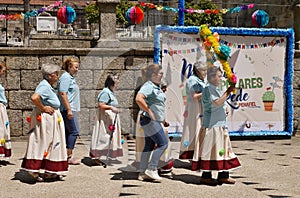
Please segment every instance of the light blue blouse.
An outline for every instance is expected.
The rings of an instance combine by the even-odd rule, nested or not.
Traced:
[[[4,104],[5,106],[7,104],[7,100],[5,95],[5,91],[4,87],[0,84],[0,102]]]
[[[208,86],[205,87],[202,94],[202,104],[204,109],[203,122],[203,126],[207,128],[211,128],[215,127],[226,126],[226,107],[225,103],[218,107],[211,103],[222,96],[222,94],[219,88],[209,83],[208,82]]]
[[[60,102],[57,96],[57,94],[54,89],[49,83],[46,79],[42,80],[36,88],[35,93],[39,94],[41,98],[41,101],[44,106],[50,106],[57,109],[60,107]]]
[[[138,93],[139,93],[143,94],[146,98],[145,99],[148,106],[151,109],[155,116],[157,121],[162,122],[164,121],[165,117],[165,105],[166,97],[165,93],[161,90],[160,86],[155,85],[152,81],[146,81],[141,88]],[[143,115],[149,117],[150,117],[148,113],[146,112],[142,112]]]
[[[106,87],[107,88],[105,88],[99,93],[98,98],[98,102],[104,103],[108,105],[110,105],[116,107],[118,106],[118,102],[117,99],[114,94],[110,89]]]
[[[74,77],[72,76],[67,72],[66,72],[62,74],[58,81],[58,92],[66,92],[67,94],[68,100],[70,104],[72,112],[73,111],[80,111],[80,95],[79,88]],[[60,94],[59,93],[59,98],[61,102],[61,106],[60,109],[61,111],[66,110],[66,109],[63,104],[62,101]]]
[[[200,79],[195,75],[191,75],[188,79],[186,83],[186,94],[188,102],[192,102],[193,99],[192,98],[191,94],[192,92],[197,93],[202,93],[203,90],[206,85],[206,83],[205,81]]]

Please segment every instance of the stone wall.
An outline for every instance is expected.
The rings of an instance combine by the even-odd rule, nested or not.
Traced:
[[[300,113],[300,51],[298,50],[296,50],[294,58],[294,72],[293,87],[294,93],[293,91],[294,111],[294,134],[300,135],[300,119],[299,121]]]
[[[96,103],[96,99],[99,92],[103,87],[105,79],[108,73],[118,73],[120,76],[120,82],[119,89],[116,94],[120,104],[121,114],[120,112],[123,133],[132,133],[135,129],[135,124],[137,108],[134,104],[134,98],[135,90],[141,83],[141,77],[140,68],[153,62],[153,48],[137,49],[120,48],[110,49],[97,48],[65,49],[43,49],[33,48],[29,49],[23,48],[0,48],[0,59],[5,58],[9,68],[5,76],[0,79],[2,84],[5,88],[8,101],[8,111],[11,127],[11,135],[15,137],[20,136],[25,136],[28,131],[28,124],[25,119],[31,112],[33,105],[29,97],[33,94],[35,88],[42,78],[40,70],[40,66],[44,63],[53,63],[61,65],[63,60],[67,57],[76,56],[80,59],[81,63],[77,79],[81,92],[81,111],[79,115],[81,134],[86,135],[91,134],[95,116]],[[300,51],[296,51],[295,55],[294,74],[294,105],[295,109],[294,118],[294,133],[300,134],[300,124],[298,120],[300,113]]]
[[[62,65],[63,60],[67,57],[76,56],[81,60],[80,69],[77,79],[80,88],[81,100],[81,110],[79,114],[81,133],[83,135],[91,134],[95,115],[96,103],[96,99],[99,92],[103,87],[105,79],[108,73],[118,73],[120,76],[120,81],[119,90],[116,94],[120,105],[121,111],[120,115],[122,123],[122,127],[123,133],[132,133],[134,129],[135,123],[134,114],[137,110],[133,104],[135,90],[141,83],[140,72],[140,68],[145,65],[153,62],[153,50],[137,50],[121,48],[115,49],[92,49],[88,48],[82,49],[45,49],[3,48],[0,51],[0,57],[3,61],[4,57],[8,66],[8,70],[5,76],[0,79],[2,84],[6,90],[6,96],[8,100],[8,111],[11,127],[11,136],[25,136],[28,131],[28,124],[25,119],[31,112],[33,105],[30,99],[37,85],[42,79],[40,67],[43,63],[52,63]]]

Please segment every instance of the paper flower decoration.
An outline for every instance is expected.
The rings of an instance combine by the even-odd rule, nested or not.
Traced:
[[[57,13],[57,17],[60,22],[64,24],[71,24],[76,18],[76,13],[74,9],[72,7],[68,6],[64,6],[60,8]]]
[[[223,147],[221,150],[220,148],[219,155],[222,156],[225,154],[225,149]]]
[[[142,9],[138,6],[133,6],[129,8],[126,13],[126,18],[128,22],[132,25],[140,24],[143,21],[144,17],[144,13]]]
[[[48,151],[45,151],[43,156],[45,159],[48,155]]]
[[[220,62],[221,63],[226,76],[227,80],[231,86],[235,86],[235,85],[237,82],[237,78],[235,74],[233,73],[232,73],[228,60],[230,53],[230,49],[228,46],[224,45],[220,46],[219,44],[219,40],[218,36],[215,35],[217,34],[213,34],[207,26],[208,25],[201,25],[200,28],[200,36],[205,46],[205,48],[209,53],[212,49],[213,50],[217,57],[217,58]]]
[[[183,115],[184,118],[187,118],[188,116],[188,111],[186,110]]]
[[[3,137],[0,141],[0,144],[3,145],[4,145],[6,141]]]
[[[41,122],[42,118],[41,115],[37,115],[36,119],[37,119],[38,122]]]
[[[261,10],[256,10],[252,15],[252,23],[257,27],[262,27],[266,26],[269,22],[269,16],[265,11]]]
[[[114,131],[115,130],[115,126],[112,124],[110,124],[108,128],[109,128],[110,131]]]
[[[184,141],[184,146],[187,147],[188,147],[189,143],[189,141]]]
[[[29,124],[31,121],[31,117],[29,115],[27,118],[26,116],[26,120]]]

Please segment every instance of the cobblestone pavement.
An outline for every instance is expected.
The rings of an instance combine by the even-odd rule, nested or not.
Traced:
[[[245,140],[233,140],[232,144],[234,151],[238,156],[242,164],[242,167],[232,172],[231,176],[237,180],[236,185],[228,185],[208,186],[199,184],[200,172],[189,171],[190,166],[189,161],[178,160],[179,145],[179,141],[172,140],[172,155],[175,160],[175,166],[171,174],[164,177],[162,183],[156,183],[141,181],[137,180],[137,172],[130,171],[130,165],[134,159],[135,149],[135,140],[126,140],[124,144],[124,157],[117,160],[112,160],[112,164],[106,168],[92,164],[91,160],[88,156],[90,137],[81,137],[77,142],[75,150],[75,156],[82,159],[82,164],[75,166],[70,166],[68,175],[64,179],[64,181],[40,182],[33,184],[25,183],[26,175],[18,170],[28,142],[18,139],[12,141],[13,151],[13,157],[8,161],[0,161],[0,173],[1,177],[0,181],[1,191],[0,197],[71,197],[171,197],[261,197],[300,197],[300,186],[299,182],[300,174],[300,137],[293,137],[289,139]]]

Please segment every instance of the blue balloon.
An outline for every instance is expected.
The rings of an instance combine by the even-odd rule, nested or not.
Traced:
[[[254,24],[259,27],[263,27],[267,25],[269,22],[269,16],[265,11],[261,10],[256,10],[252,15],[252,20],[253,24]]]

